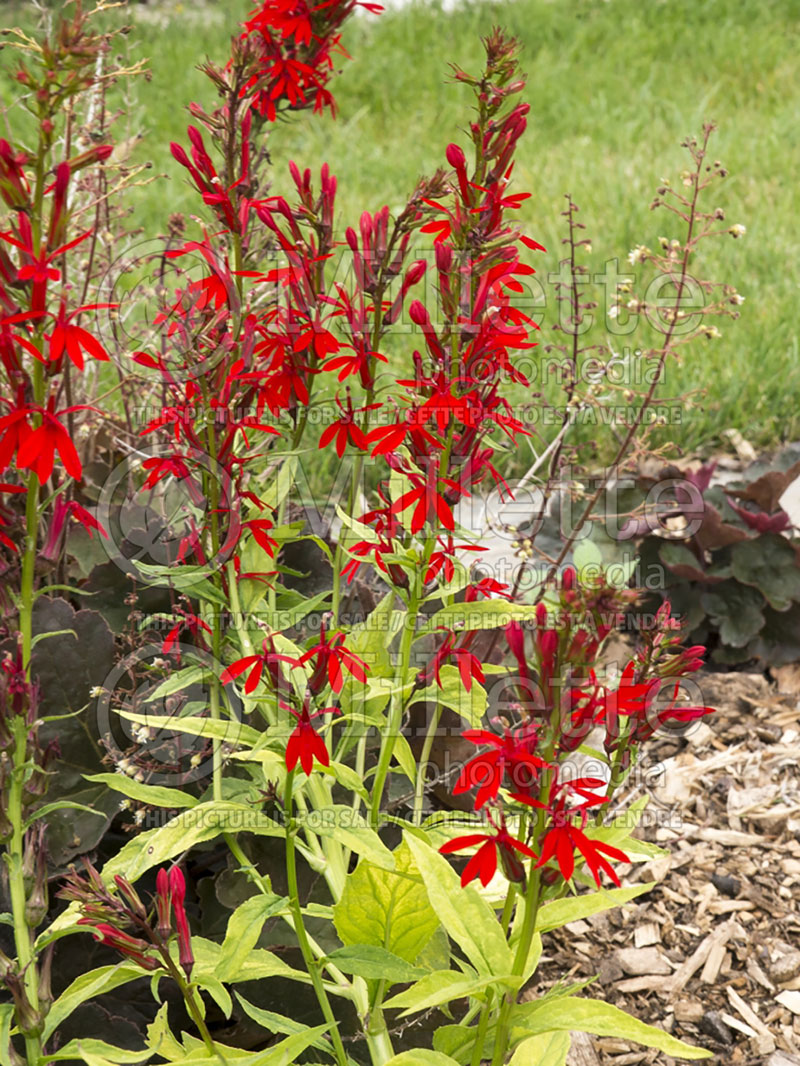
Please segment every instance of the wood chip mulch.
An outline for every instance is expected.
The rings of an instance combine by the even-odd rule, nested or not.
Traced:
[[[800,667],[780,667],[772,681],[758,673],[709,673],[698,677],[704,702],[719,709],[683,739],[656,739],[651,746],[654,764],[628,792],[628,800],[650,791],[647,822],[636,834],[669,850],[667,856],[621,869],[622,884],[655,881],[657,887],[627,906],[579,921],[547,935],[535,996],[569,971],[570,981],[600,975],[582,994],[596,995],[690,1043],[707,1048],[715,1057],[703,1061],[735,1066],[800,1066]],[[575,1034],[567,1066],[671,1066],[677,1060],[627,1041]]]

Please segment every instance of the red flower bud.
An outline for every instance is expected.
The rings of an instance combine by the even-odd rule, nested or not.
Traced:
[[[446,157],[450,165],[456,169],[464,168],[466,164],[466,159],[463,151],[458,145],[451,143],[446,150]]]

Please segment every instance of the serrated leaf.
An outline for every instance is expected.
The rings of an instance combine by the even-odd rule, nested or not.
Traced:
[[[147,1041],[152,1050],[168,1061],[174,1061],[186,1056],[186,1051],[178,1041],[173,1036],[169,1025],[168,1012],[168,1003],[164,1003],[159,1009],[153,1022],[147,1026]]]
[[[155,1049],[146,1049],[142,1051],[135,1051],[119,1048],[102,1040],[93,1038],[81,1038],[72,1040],[57,1051],[44,1056],[44,1062],[81,1059],[81,1052],[103,1057],[117,1064],[136,1064],[145,1062],[155,1053]],[[0,1042],[4,1036],[0,1029]]]
[[[15,1009],[12,1003],[4,1003],[0,1005],[0,1066],[12,1066],[12,1061],[10,1055],[10,1032],[15,1016]]]
[[[200,803],[190,810],[181,812],[164,825],[141,833],[126,844],[104,867],[101,875],[107,883],[116,874],[123,874],[133,883],[151,868],[165,862],[198,843],[213,839],[222,833],[244,831],[267,835],[282,837],[285,831],[261,812],[243,804],[223,800],[218,802],[211,801]]]
[[[296,970],[272,952],[265,949],[253,948],[246,956],[238,958],[238,969],[230,968],[226,981],[232,983],[263,979],[271,977],[283,977],[303,983],[310,984],[311,980],[306,971]],[[222,945],[199,936],[193,936],[192,941],[197,972],[201,974],[216,975],[218,971],[222,954]]]
[[[45,804],[34,812],[24,823],[24,829],[26,830],[37,821],[56,811],[63,810],[73,810],[86,812],[101,818],[107,818],[106,812],[102,811],[98,811],[93,808],[75,801],[64,799]]]
[[[374,945],[385,949],[412,965],[439,927],[439,920],[432,908],[426,890],[407,845],[403,844],[393,852],[395,869],[387,870],[363,861],[348,875],[341,898],[334,908],[334,923],[339,937],[345,945]]]
[[[740,541],[731,548],[731,564],[733,576],[745,584],[757,587],[773,609],[780,611],[788,610],[793,601],[800,600],[800,570],[794,548],[787,539],[778,534],[762,534],[756,538]]]
[[[496,600],[485,600],[467,604],[459,603],[444,607],[421,625],[418,631],[418,637],[429,634],[440,627],[472,631],[503,627],[513,620],[521,621],[535,619],[537,607],[533,605],[503,602]]]

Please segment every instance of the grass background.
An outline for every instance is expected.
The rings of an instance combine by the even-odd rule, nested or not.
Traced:
[[[707,244],[699,276],[732,282],[746,298],[739,322],[721,321],[722,338],[693,346],[667,374],[667,395],[699,390],[670,434],[684,449],[714,450],[724,429],[735,427],[757,446],[766,447],[800,436],[800,355],[797,324],[798,174],[800,170],[800,1],[791,0],[513,0],[456,3],[453,10],[422,2],[350,21],[343,41],[353,58],[335,83],[339,120],[306,115],[276,127],[271,140],[275,191],[289,191],[286,160],[316,169],[326,159],[339,179],[338,209],[341,226],[355,222],[362,210],[401,205],[418,177],[443,164],[446,143],[461,139],[469,117],[469,91],[448,79],[449,63],[479,71],[482,55],[479,37],[497,22],[522,39],[530,123],[518,153],[515,190],[533,192],[518,215],[525,228],[549,249],[536,263],[540,276],[558,268],[564,192],[572,193],[594,246],[586,261],[593,271],[616,256],[625,270],[627,252],[638,243],[655,246],[659,235],[677,236],[665,212],[650,212],[649,205],[661,175],[675,177],[685,165],[679,142],[711,118],[719,124],[712,151],[731,171],[716,197],[729,223],[745,223],[748,235],[738,242],[727,237]],[[197,200],[168,151],[169,140],[182,140],[187,119],[179,104],[195,99],[211,105],[207,82],[195,67],[206,55],[223,60],[227,37],[250,5],[238,2],[178,4],[156,0],[127,11],[135,30],[126,38],[133,57],[149,56],[153,79],[136,86],[128,130],[145,134],[133,149],[134,160],[150,159],[165,178],[130,194],[137,221],[149,235],[161,232],[169,212],[197,210]],[[34,4],[0,3],[3,24],[33,23]],[[548,307],[542,336],[546,342],[555,313]],[[594,340],[604,340],[602,320]],[[634,334],[621,343],[643,343]]]

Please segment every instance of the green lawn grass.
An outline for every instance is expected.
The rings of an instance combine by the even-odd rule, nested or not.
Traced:
[[[689,349],[680,364],[668,368],[667,394],[704,390],[685,410],[674,438],[686,449],[713,449],[725,428],[735,427],[759,447],[800,436],[800,356],[796,318],[798,224],[796,187],[800,164],[797,116],[800,112],[800,1],[786,0],[509,0],[458,4],[454,12],[419,2],[377,17],[359,17],[348,26],[344,43],[353,57],[334,86],[341,113],[337,121],[308,115],[276,127],[271,142],[276,191],[289,191],[286,161],[317,168],[326,159],[339,179],[339,215],[342,225],[353,223],[364,209],[401,205],[419,175],[443,164],[446,143],[459,139],[469,118],[467,90],[447,79],[450,61],[477,71],[482,63],[479,37],[497,22],[522,39],[531,115],[516,167],[517,191],[531,191],[519,219],[549,249],[536,263],[541,275],[556,270],[560,252],[562,196],[569,190],[594,241],[587,265],[597,271],[614,256],[625,266],[628,250],[638,243],[656,245],[659,234],[678,235],[665,214],[648,210],[654,188],[662,175],[675,175],[685,164],[678,142],[713,118],[719,125],[712,152],[731,170],[717,197],[729,221],[747,225],[747,237],[708,244],[702,276],[732,282],[746,298],[739,322],[721,322],[722,338]],[[198,202],[168,152],[168,142],[182,138],[187,119],[177,103],[196,99],[211,104],[205,80],[194,67],[206,55],[223,58],[228,34],[248,3],[133,6],[132,54],[151,57],[152,80],[138,84],[133,118],[144,134],[133,158],[150,159],[167,178],[134,192],[137,223],[149,234],[159,233],[170,211],[194,212]],[[1,5],[0,11],[28,20],[32,5]],[[637,334],[619,341],[637,346]]]

